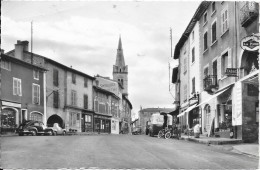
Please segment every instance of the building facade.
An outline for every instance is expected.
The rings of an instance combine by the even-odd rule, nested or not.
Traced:
[[[24,121],[29,119],[42,121],[46,123],[46,117],[45,110],[46,102],[44,97],[45,95],[45,75],[47,70],[45,69],[23,61],[21,58],[16,58],[19,56],[11,57],[4,54],[1,54],[1,82],[2,80],[1,89],[1,108],[2,112],[1,117],[1,124],[2,132],[12,132]]]
[[[216,136],[241,139],[244,141],[256,141],[258,138],[258,103],[259,91],[256,90],[259,86],[257,73],[259,69],[258,61],[259,55],[258,48],[254,49],[243,49],[241,43],[244,38],[253,35],[259,40],[259,4],[254,2],[240,2],[215,1],[211,2],[202,2],[199,6],[196,12],[176,47],[177,52],[174,56],[175,60],[182,55],[178,53],[183,45],[183,41],[189,38],[184,38],[185,34],[192,37],[191,27],[196,29],[196,24],[191,24],[195,21],[198,25],[199,31],[199,53],[200,59],[198,64],[200,78],[198,86],[199,88],[197,96],[199,100],[195,106],[187,109],[185,112],[189,112],[189,117],[194,116],[194,109],[199,111],[198,121],[201,126],[201,133],[210,136]],[[193,71],[191,66],[190,76],[192,76]],[[190,78],[188,84],[194,83]],[[182,80],[180,72],[180,80]]]

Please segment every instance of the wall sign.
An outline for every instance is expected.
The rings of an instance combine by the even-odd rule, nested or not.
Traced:
[[[236,68],[227,68],[225,74],[229,77],[238,77],[237,72],[238,69]]]
[[[244,38],[241,40],[241,44],[240,44],[242,49],[245,50],[250,51],[254,51],[259,49],[259,37],[255,35],[250,35],[252,36],[248,36]]]

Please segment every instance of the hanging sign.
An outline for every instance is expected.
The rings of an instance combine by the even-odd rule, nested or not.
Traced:
[[[238,69],[236,68],[226,68],[226,70],[225,74],[229,77],[238,77],[237,72]]]
[[[259,49],[259,37],[255,35],[250,35],[252,36],[248,36],[244,38],[241,40],[241,44],[240,44],[242,49],[245,50],[250,51],[254,51]]]

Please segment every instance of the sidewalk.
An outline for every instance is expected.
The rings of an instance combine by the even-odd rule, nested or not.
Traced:
[[[229,146],[226,148],[231,148],[228,150],[230,150],[237,153],[244,154],[255,157],[259,158],[259,145],[258,143],[246,144],[248,143],[243,143],[243,141],[239,139],[220,138],[201,136],[199,137],[201,138],[194,138],[194,136],[192,136],[182,135],[180,139],[184,140],[189,141],[206,144],[209,145],[222,145]]]

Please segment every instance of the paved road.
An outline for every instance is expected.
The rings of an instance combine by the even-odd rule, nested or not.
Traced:
[[[27,136],[5,137],[1,137],[1,166],[4,168],[23,168],[27,169],[30,168],[34,169],[43,168],[79,168],[83,167],[88,168],[92,167],[105,168],[154,168],[160,169],[165,168],[178,169],[176,168],[191,169],[250,169],[256,169],[258,166],[258,159],[235,153],[221,147],[217,147],[180,140],[172,139],[167,140],[141,135],[134,136],[130,135],[98,135],[94,136]]]

